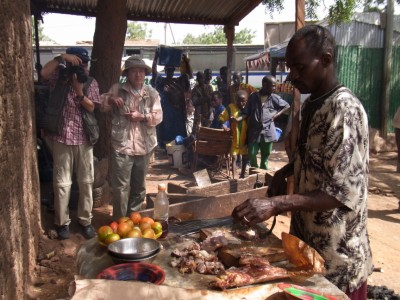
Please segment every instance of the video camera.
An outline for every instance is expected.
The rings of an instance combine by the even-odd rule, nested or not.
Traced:
[[[82,65],[77,66],[73,66],[70,62],[65,62],[67,63],[59,66],[61,66],[60,73],[60,78],[65,82],[66,82],[70,79],[73,74],[76,74],[78,82],[82,83],[86,83],[88,79],[88,77]]]

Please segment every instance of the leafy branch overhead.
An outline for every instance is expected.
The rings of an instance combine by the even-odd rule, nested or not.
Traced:
[[[147,27],[147,23],[129,22],[128,23],[126,36],[126,40],[142,40],[151,38],[152,34],[152,30],[148,30]]]
[[[226,44],[227,40],[222,26],[215,26],[214,31],[208,33],[204,33],[198,36],[194,36],[190,33],[185,36],[182,42],[184,44]],[[245,28],[235,33],[234,43],[239,44],[251,44],[253,39],[255,36],[255,30],[247,29],[249,28]]]
[[[317,19],[316,11],[321,5],[328,8],[328,20],[330,24],[339,24],[343,22],[348,22],[356,11],[356,10],[361,11],[367,12],[372,11],[377,11],[381,12],[385,10],[386,4],[386,0],[336,0],[333,4],[328,7],[325,5],[324,1],[312,0],[305,0],[305,19]],[[272,17],[274,11],[280,12],[284,9],[283,4],[284,0],[263,0],[262,2],[265,6],[265,10]],[[397,3],[400,4],[400,0],[396,0]]]

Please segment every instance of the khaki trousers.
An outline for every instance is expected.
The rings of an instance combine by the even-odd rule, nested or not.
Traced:
[[[112,158],[112,173],[111,180],[113,192],[113,219],[116,220],[121,217],[128,216],[131,212],[140,210],[146,196],[146,188],[145,179],[147,174],[150,154],[137,156],[130,156],[113,151]]]
[[[93,148],[90,144],[80,145],[67,145],[54,141],[53,144],[53,182],[54,194],[55,224],[58,226],[69,225],[71,221],[69,215],[69,202],[70,198],[73,172],[75,170],[79,191],[79,195],[77,216],[80,224],[86,226],[91,224],[93,203],[92,191],[94,178],[93,157]]]

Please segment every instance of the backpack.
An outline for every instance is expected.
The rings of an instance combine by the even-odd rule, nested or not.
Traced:
[[[53,90],[49,92],[49,99],[45,102],[47,102],[43,109],[42,118],[38,120],[38,127],[44,129],[46,133],[59,135],[61,133],[62,115],[63,108],[65,104],[69,90],[70,86],[64,83],[60,80],[58,80]]]
[[[95,116],[94,111],[90,112],[85,109],[85,108],[81,107],[81,111],[83,123],[83,127],[85,132],[86,133],[91,144],[93,145],[98,141],[99,135],[99,128],[97,120]],[[84,86],[83,91],[84,95],[87,96],[87,92],[88,88],[93,80],[93,77],[88,77],[88,79]]]
[[[62,112],[66,101],[70,86],[62,81],[58,80],[53,90],[48,93],[48,99],[41,101],[42,105],[39,109],[40,113],[37,116],[37,125],[38,129],[44,129],[46,133],[51,134],[58,135],[61,133],[62,119]],[[96,143],[99,137],[99,129],[97,121],[93,112],[88,112],[81,106],[81,113],[83,121],[83,126],[84,130],[87,135],[89,140],[92,145]],[[83,88],[84,95],[87,96],[88,88],[93,80],[93,77],[89,77]]]

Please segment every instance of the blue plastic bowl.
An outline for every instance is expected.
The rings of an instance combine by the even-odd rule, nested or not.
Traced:
[[[276,127],[276,140],[278,141],[279,140],[282,133],[282,130],[281,129]]]

